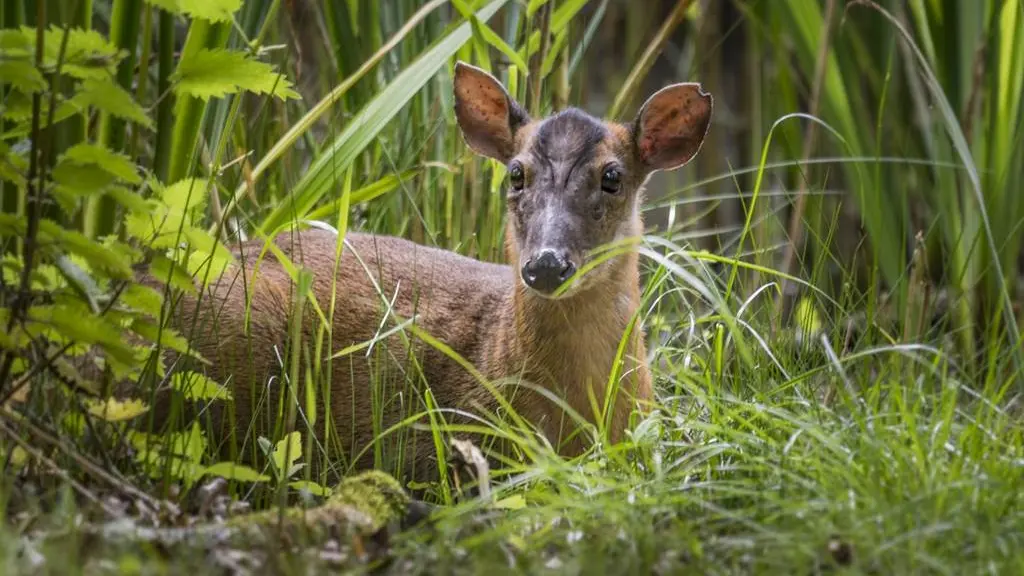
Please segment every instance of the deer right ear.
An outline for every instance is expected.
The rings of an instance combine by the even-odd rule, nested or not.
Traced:
[[[467,144],[479,154],[507,163],[515,154],[515,132],[529,121],[528,115],[511,97],[499,81],[484,70],[459,61],[455,66],[454,88],[456,117]]]

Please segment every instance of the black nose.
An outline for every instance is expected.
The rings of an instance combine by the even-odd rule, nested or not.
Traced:
[[[521,274],[524,281],[529,287],[546,294],[550,294],[575,273],[576,269],[574,265],[567,256],[559,255],[555,251],[546,249],[542,251],[526,262],[522,269]]]

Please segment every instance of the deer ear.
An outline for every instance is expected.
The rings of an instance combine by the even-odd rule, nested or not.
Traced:
[[[459,61],[455,67],[454,89],[456,117],[467,144],[478,153],[506,163],[515,155],[515,134],[518,129],[530,121],[525,111],[513,100],[499,81],[484,70]]]
[[[634,122],[633,135],[639,160],[649,171],[670,170],[681,167],[691,160],[699,151],[709,128],[713,107],[713,99],[709,93],[704,92],[699,83],[683,83],[669,86],[655,93],[642,106]]]

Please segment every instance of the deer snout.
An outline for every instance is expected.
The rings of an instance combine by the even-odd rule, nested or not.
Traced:
[[[553,292],[576,272],[576,267],[567,254],[560,254],[550,249],[544,249],[537,253],[524,264],[521,271],[521,275],[527,286],[543,294],[549,294]]]

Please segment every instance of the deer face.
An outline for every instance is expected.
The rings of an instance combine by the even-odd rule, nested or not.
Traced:
[[[634,121],[627,125],[602,121],[574,108],[538,121],[534,121],[491,74],[459,61],[455,70],[455,112],[465,140],[476,152],[506,164],[508,172],[509,255],[524,284],[536,295],[568,297],[605,276],[614,264],[614,257],[581,276],[577,274],[602,246],[643,234],[640,209],[643,184],[654,171],[675,169],[687,163],[699,150],[709,127],[713,99],[696,84],[675,84],[656,93],[643,105]]]

